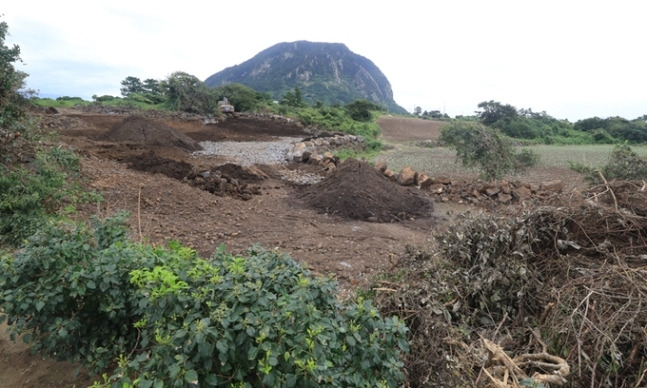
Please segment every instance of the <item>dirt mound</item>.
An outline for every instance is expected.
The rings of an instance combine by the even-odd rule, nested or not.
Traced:
[[[398,185],[385,177],[368,163],[356,160],[349,159],[338,166],[326,179],[305,189],[302,197],[306,203],[322,212],[349,218],[378,222],[402,221],[408,218],[428,215],[433,209],[432,203],[427,199],[420,196],[414,191]]]
[[[153,151],[149,151],[142,154],[129,157],[123,160],[132,169],[153,174],[162,174],[219,196],[228,196],[245,200],[251,199],[253,195],[261,195],[260,187],[248,185],[249,183],[258,182],[268,178],[263,172],[254,168],[249,169],[238,165],[229,163],[200,172],[196,171],[193,166],[183,161],[177,161],[159,156]]]
[[[190,174],[192,170],[192,166],[186,162],[169,159],[158,156],[154,151],[149,151],[140,155],[136,155],[128,157],[123,160],[127,164],[129,168],[136,170],[154,174],[162,174],[178,180],[183,180],[186,176]]]
[[[212,172],[216,172],[220,171],[221,175],[226,176],[230,178],[248,182],[258,182],[268,178],[263,172],[258,169],[254,167],[245,167],[235,164],[231,163],[227,163],[212,169]]]
[[[162,123],[136,115],[126,117],[121,123],[114,126],[106,133],[98,137],[99,140],[121,143],[134,143],[148,145],[180,148],[189,151],[193,151],[202,150],[201,146],[188,136]]]
[[[236,118],[229,118],[217,124],[217,129],[233,132],[241,136],[247,135],[255,139],[262,139],[266,136],[277,137],[303,137],[306,133],[301,125],[295,122],[282,118],[277,117],[251,116],[239,116]]]

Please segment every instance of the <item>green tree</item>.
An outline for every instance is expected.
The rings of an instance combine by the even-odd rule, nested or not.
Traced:
[[[303,99],[302,93],[299,87],[295,85],[294,91],[290,91],[286,92],[282,99],[281,98],[280,104],[289,106],[294,107],[305,107],[306,105]]]
[[[0,146],[8,143],[18,136],[15,131],[14,125],[20,118],[24,116],[24,108],[26,101],[22,94],[18,91],[24,87],[24,81],[28,74],[15,69],[14,63],[21,62],[19,46],[14,44],[11,48],[5,44],[5,39],[8,33],[8,24],[4,21],[0,23]]]
[[[302,107],[305,105],[303,100],[303,96],[301,91],[299,87],[297,86],[296,85],[294,90],[295,102],[295,106],[298,107]]]
[[[347,113],[352,119],[357,121],[368,122],[372,120],[372,111],[384,111],[384,108],[381,106],[368,100],[360,99],[361,100],[356,100],[348,104],[344,107]]]
[[[212,113],[215,109],[217,102],[210,93],[208,87],[200,80],[194,76],[184,72],[179,71],[171,74],[163,84],[167,98],[168,103],[172,109],[193,113]]]
[[[494,124],[499,121],[505,119],[515,119],[518,115],[516,108],[508,104],[502,104],[498,102],[492,100],[488,102],[482,102],[478,104],[478,107],[482,109],[481,111],[477,111],[475,112],[479,118],[480,121],[485,125],[490,125]]]
[[[163,92],[162,91],[159,80],[149,78],[149,79],[144,80],[143,85],[143,90],[148,93],[160,94]]]
[[[450,124],[442,131],[440,139],[444,144],[451,148],[456,150],[458,159],[466,166],[478,166],[481,172],[481,176],[485,179],[492,181],[500,178],[507,173],[515,169],[516,161],[516,157],[513,148],[502,136],[499,131],[485,126],[479,123],[463,122],[457,121]]]
[[[121,83],[122,87],[120,89],[122,96],[127,97],[133,94],[140,94],[144,92],[144,86],[139,78],[131,76],[127,76]]]
[[[251,111],[261,107],[270,105],[271,101],[271,97],[267,94],[258,92],[244,85],[237,83],[231,83],[211,89],[211,93],[217,102],[226,97],[235,108],[239,112]]]

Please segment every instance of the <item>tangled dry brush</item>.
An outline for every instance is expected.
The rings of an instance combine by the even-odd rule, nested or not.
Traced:
[[[440,248],[435,255],[411,247],[397,265],[403,269],[391,278],[377,281],[372,290],[384,313],[395,314],[405,318],[410,328],[411,351],[406,362],[410,387],[447,386],[541,387],[558,386],[583,387],[638,387],[647,385],[647,202],[647,191],[644,182],[609,182],[577,193],[556,195],[529,206],[489,213],[466,214],[445,232],[436,237]]]

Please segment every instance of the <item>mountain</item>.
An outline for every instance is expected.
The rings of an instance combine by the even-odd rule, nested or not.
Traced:
[[[205,80],[206,85],[212,87],[230,83],[240,83],[260,92],[265,92],[271,95],[273,99],[279,100],[289,91],[293,91],[297,85],[301,91],[304,101],[313,104],[316,100],[328,104],[345,104],[360,99],[366,99],[387,107],[390,112],[406,114],[406,110],[393,101],[393,93],[389,81],[372,61],[349,50],[344,44],[301,41],[280,43],[262,51],[250,59],[238,65],[232,66],[212,75]]]

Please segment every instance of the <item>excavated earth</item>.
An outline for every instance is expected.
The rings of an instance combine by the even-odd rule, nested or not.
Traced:
[[[197,250],[202,257],[208,257],[223,243],[231,253],[243,253],[255,244],[284,252],[317,273],[334,275],[343,289],[366,280],[374,273],[389,269],[396,264],[393,260],[407,244],[420,245],[431,243],[430,233],[442,220],[440,214],[433,212],[433,197],[415,189],[407,189],[381,176],[366,162],[350,161],[329,172],[322,167],[304,163],[287,163],[285,154],[295,143],[316,134],[289,119],[269,115],[241,116],[215,120],[189,115],[162,116],[158,113],[139,114],[69,111],[43,117],[43,126],[61,134],[61,142],[82,156],[82,173],[89,188],[100,193],[105,200],[100,204],[79,208],[79,218],[95,213],[105,218],[121,210],[129,210],[133,238],[157,245],[174,239]]]
[[[398,259],[408,246],[433,250],[433,233],[446,226],[452,214],[480,204],[518,202],[531,193],[531,189],[517,186],[494,188],[438,181],[424,190],[401,186],[363,161],[351,160],[332,166],[290,161],[290,150],[302,140],[325,135],[285,118],[272,115],[243,115],[225,118],[208,118],[187,114],[164,114],[157,112],[104,111],[85,109],[43,113],[41,122],[44,129],[60,135],[56,145],[70,148],[81,156],[82,180],[89,190],[99,193],[103,199],[99,204],[75,205],[77,219],[86,219],[93,215],[108,217],[124,210],[128,211],[132,239],[161,246],[173,239],[194,249],[207,259],[221,245],[234,254],[243,253],[254,246],[286,253],[316,274],[331,275],[338,280],[341,296],[351,294],[353,289],[368,282],[375,273],[398,270]],[[92,379],[82,372],[75,377],[76,366],[30,355],[28,345],[12,342],[3,333],[0,337],[0,387],[63,387],[92,385]],[[385,140],[428,138],[429,128],[410,127],[411,122],[386,117],[380,125],[391,125]]]
[[[233,254],[243,253],[255,245],[287,254],[315,273],[335,276],[343,296],[349,294],[353,288],[368,281],[374,273],[395,269],[400,254],[407,245],[428,246],[432,244],[431,232],[446,220],[433,206],[433,198],[413,189],[406,189],[383,177],[365,162],[351,161],[334,169],[303,163],[287,162],[287,152],[298,142],[318,134],[288,119],[271,115],[242,116],[218,119],[182,114],[141,113],[87,110],[62,110],[54,114],[43,114],[41,122],[45,130],[60,134],[60,145],[71,149],[81,156],[82,178],[87,188],[101,194],[103,201],[98,204],[76,205],[76,218],[86,219],[92,215],[107,217],[124,210],[129,212],[132,239],[162,246],[173,239],[193,248],[203,257],[208,258],[222,244]],[[92,379],[83,372],[74,376],[76,366],[30,355],[28,345],[11,342],[4,334],[0,338],[0,365],[13,365],[0,374],[0,387],[63,387],[92,385]]]

